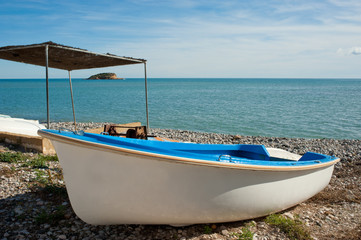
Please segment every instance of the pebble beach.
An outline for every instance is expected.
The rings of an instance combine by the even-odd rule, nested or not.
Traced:
[[[271,224],[267,218],[262,218],[236,222],[192,225],[184,227],[174,227],[163,225],[122,225],[98,226],[86,224],[76,216],[71,207],[65,188],[61,167],[58,161],[47,161],[46,166],[39,167],[29,164],[39,154],[35,153],[23,153],[13,145],[0,144],[0,153],[22,154],[26,157],[22,162],[9,160],[0,162],[0,240],[17,239],[176,239],[184,240],[231,239],[361,239],[361,140],[287,138],[233,135],[165,129],[150,129],[151,134],[176,140],[200,143],[231,144],[262,144],[268,147],[280,148],[301,155],[308,151],[317,152],[338,157],[342,160],[337,163],[329,185],[321,192],[307,201],[280,213],[281,216],[299,223],[308,234],[295,238],[288,232]],[[79,130],[101,127],[106,123],[77,123]],[[73,129],[73,123],[67,122],[50,123],[52,129],[64,128]],[[247,230],[251,233],[250,238],[245,238]]]

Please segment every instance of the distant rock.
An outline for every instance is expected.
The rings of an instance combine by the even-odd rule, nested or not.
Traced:
[[[93,75],[86,79],[91,80],[109,79],[124,79],[122,78],[118,78],[116,74],[114,73],[98,73],[100,74]]]

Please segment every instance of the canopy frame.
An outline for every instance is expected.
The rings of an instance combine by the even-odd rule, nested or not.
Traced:
[[[146,64],[147,60],[128,57],[122,57],[108,53],[104,54],[96,53],[83,49],[62,45],[50,41],[45,43],[26,45],[8,46],[0,47],[0,59],[2,59],[36,65],[45,67],[46,83],[47,118],[47,128],[50,128],[49,92],[49,79],[48,68],[54,68],[68,71],[72,105],[75,130],[77,130],[76,125],[75,110],[73,96],[72,84],[70,72],[74,70],[97,68],[144,63],[145,93],[146,111],[147,131],[147,135],[149,130],[148,95]]]

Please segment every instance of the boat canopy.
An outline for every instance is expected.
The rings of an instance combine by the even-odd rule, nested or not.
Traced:
[[[147,86],[146,60],[142,59],[127,57],[123,57],[115,55],[109,53],[105,54],[94,53],[84,49],[76,48],[59,44],[50,41],[38,44],[22,45],[0,47],[0,59],[2,59],[47,67],[46,68],[46,85],[47,107],[47,127],[49,128],[50,123],[49,110],[49,94],[48,67],[65,70],[68,70],[73,112],[75,129],[76,131],[76,123],[71,80],[70,71],[75,70],[109,67],[115,66],[144,63],[145,81],[146,115],[147,123],[147,129],[149,129]]]

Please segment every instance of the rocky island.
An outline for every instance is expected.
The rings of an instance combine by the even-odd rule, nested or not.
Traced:
[[[125,78],[118,78],[116,74],[114,73],[101,73],[93,75],[86,79],[89,80],[95,80],[112,79],[122,80]]]

